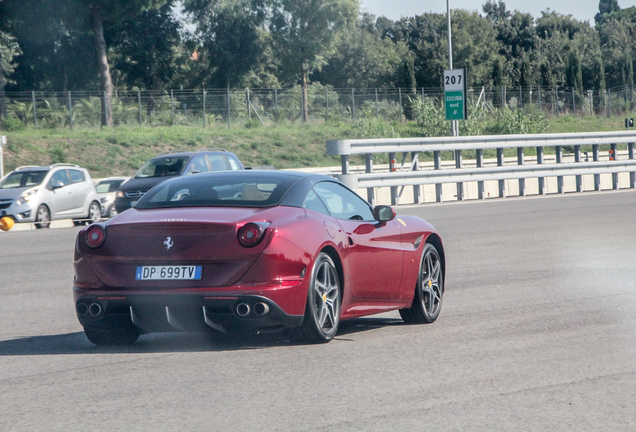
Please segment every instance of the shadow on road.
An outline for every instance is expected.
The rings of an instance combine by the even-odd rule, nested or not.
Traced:
[[[29,337],[0,341],[0,356],[58,355],[79,354],[134,353],[196,352],[241,350],[304,345],[289,341],[283,332],[263,335],[216,335],[189,333],[160,333],[141,336],[139,340],[131,346],[115,347],[98,347],[89,342],[82,331],[72,333]],[[335,341],[355,341],[348,336],[358,333],[395,325],[405,325],[401,320],[389,318],[361,318],[341,322]]]

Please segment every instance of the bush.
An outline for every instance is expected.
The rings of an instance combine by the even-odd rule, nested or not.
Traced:
[[[25,125],[21,120],[16,117],[11,116],[2,118],[1,123],[2,130],[9,132],[21,131],[25,129]]]
[[[548,122],[543,112],[534,107],[514,110],[505,107],[497,110],[495,114],[495,121],[488,126],[487,131],[493,134],[530,134],[545,133],[548,128]]]

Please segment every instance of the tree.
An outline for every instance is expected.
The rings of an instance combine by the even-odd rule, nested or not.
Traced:
[[[594,59],[594,63],[592,78],[591,82],[592,88],[600,93],[604,91],[606,87],[604,75],[605,75],[603,61],[601,56],[597,55]]]
[[[177,54],[175,47],[181,45],[180,24],[173,15],[171,11],[173,0],[171,0],[160,8],[148,10],[131,20],[123,22],[113,27],[106,34],[110,47],[116,54],[113,63],[114,67],[122,74],[125,81],[129,86],[136,86],[157,91],[162,89],[165,83],[171,79],[175,72],[175,58]],[[149,114],[154,108],[154,99],[151,95],[148,101],[148,110]]]
[[[7,109],[5,95],[5,84],[9,76],[12,74],[15,69],[15,65],[13,62],[14,57],[21,51],[15,39],[10,35],[5,33],[0,30],[0,119],[7,114]]]
[[[385,87],[393,87],[401,85],[400,80],[402,60],[410,54],[405,42],[394,42],[389,38],[382,38],[380,33],[375,26],[375,17],[363,15],[357,26],[344,33],[337,42],[332,56],[328,58],[325,66],[311,75],[312,79],[336,88],[355,87],[362,88]]]
[[[569,87],[574,88],[577,92],[581,93],[583,88],[582,79],[582,75],[581,62],[579,54],[576,49],[572,49],[569,53],[567,58],[566,73],[566,85]]]
[[[629,52],[625,52],[622,59],[621,78],[621,85],[627,85],[632,86],[634,82],[633,67],[633,60],[631,55]]]
[[[92,46],[85,44],[89,35],[83,20],[76,17],[73,8],[74,4],[68,1],[44,0],[1,0],[0,5],[0,27],[15,37],[21,49],[21,54],[15,57],[16,66],[12,83],[8,85],[11,91],[37,90],[52,91],[86,88],[95,84],[97,73]]]
[[[206,75],[198,78],[199,83],[207,77],[214,85],[221,86],[236,85],[245,75],[258,66],[265,49],[262,33],[262,27],[265,17],[265,7],[263,1],[256,0],[185,0],[184,8],[196,25],[196,35],[195,42],[201,45],[200,61],[208,65],[207,69],[200,71]]]
[[[604,16],[613,12],[620,11],[620,7],[617,0],[599,0],[599,12],[595,16],[595,22],[597,25],[602,23],[605,17]]]
[[[344,29],[354,24],[359,10],[358,0],[271,0],[271,10],[270,29],[275,51],[281,60],[283,71],[290,75],[295,75],[299,73],[303,98],[303,118],[307,119],[308,115],[307,94],[307,76],[312,72],[321,68],[332,53],[335,46]]]
[[[113,88],[107,52],[106,42],[104,36],[104,27],[105,23],[112,25],[134,17],[147,9],[161,7],[167,0],[75,0],[76,4],[78,15],[90,19],[92,25],[100,79],[101,89],[104,94],[102,101],[102,126],[113,126],[112,103],[112,96]]]

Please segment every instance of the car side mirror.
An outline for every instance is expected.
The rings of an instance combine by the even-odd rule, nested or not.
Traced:
[[[373,208],[373,212],[374,218],[379,221],[381,225],[386,225],[387,222],[396,218],[396,214],[393,208],[387,205],[379,205]]]

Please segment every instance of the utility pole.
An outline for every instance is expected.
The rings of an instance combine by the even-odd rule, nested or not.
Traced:
[[[452,48],[451,25],[450,6],[449,1],[451,0],[447,0],[447,17],[448,37],[449,59],[449,70],[453,70],[453,60]],[[458,124],[456,120],[451,120],[452,134],[454,136],[458,136]]]

